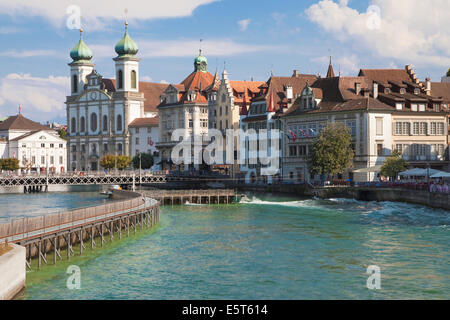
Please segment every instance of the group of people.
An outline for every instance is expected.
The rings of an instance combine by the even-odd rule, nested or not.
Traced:
[[[429,186],[429,190],[430,192],[445,193],[450,193],[450,183],[441,180],[439,181],[431,181],[431,182]]]

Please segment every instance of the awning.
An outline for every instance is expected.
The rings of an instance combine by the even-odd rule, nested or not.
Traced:
[[[415,168],[414,169],[408,170],[400,173],[400,176],[416,176],[425,177],[429,175],[430,177],[435,174],[440,173],[441,171],[434,169],[428,168],[430,169]]]
[[[381,169],[382,165],[374,165],[376,166],[365,168],[364,168],[353,170],[353,173],[364,173],[375,172],[379,172]]]
[[[450,173],[446,172],[438,172],[440,173],[436,173],[430,176],[430,178],[450,178]]]

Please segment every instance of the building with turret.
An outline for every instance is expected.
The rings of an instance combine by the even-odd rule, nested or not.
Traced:
[[[96,70],[92,62],[93,54],[84,41],[82,29],[80,32],[80,40],[69,54],[73,61],[69,63],[71,80],[71,94],[66,98],[68,133],[68,170],[100,170],[100,158],[106,155],[123,155],[134,156],[133,151],[147,149],[142,146],[133,146],[136,142],[128,126],[137,119],[156,117],[160,95],[168,88],[167,84],[144,82],[139,81],[139,64],[140,60],[137,56],[139,50],[137,45],[131,38],[128,32],[128,23],[125,23],[125,34],[115,46],[115,51],[117,55],[113,60],[115,65],[115,79],[105,79]],[[155,137],[147,141],[155,141],[159,137]]]

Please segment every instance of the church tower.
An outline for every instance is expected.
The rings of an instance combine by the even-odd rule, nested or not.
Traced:
[[[128,33],[128,21],[125,24],[125,34],[121,40],[115,45],[115,50],[118,55],[115,59],[114,57],[116,72],[116,92],[122,92],[126,91],[131,92],[139,92],[139,63],[140,59],[135,56],[139,50],[137,45],[131,38]]]
[[[70,51],[70,56],[73,60],[69,65],[71,68],[71,95],[76,96],[80,94],[84,91],[84,86],[87,82],[87,77],[93,70],[94,66],[91,62],[93,55],[91,50],[87,46],[83,40],[82,34],[84,30],[80,29],[80,39],[77,45]]]

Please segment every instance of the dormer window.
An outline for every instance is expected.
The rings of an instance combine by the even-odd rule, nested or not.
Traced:
[[[390,89],[389,88],[385,88],[384,91],[385,94],[389,94],[390,93]]]
[[[415,88],[414,90],[414,94],[418,95],[420,93],[420,89],[419,88]]]
[[[405,94],[405,88],[400,88],[400,94]]]

